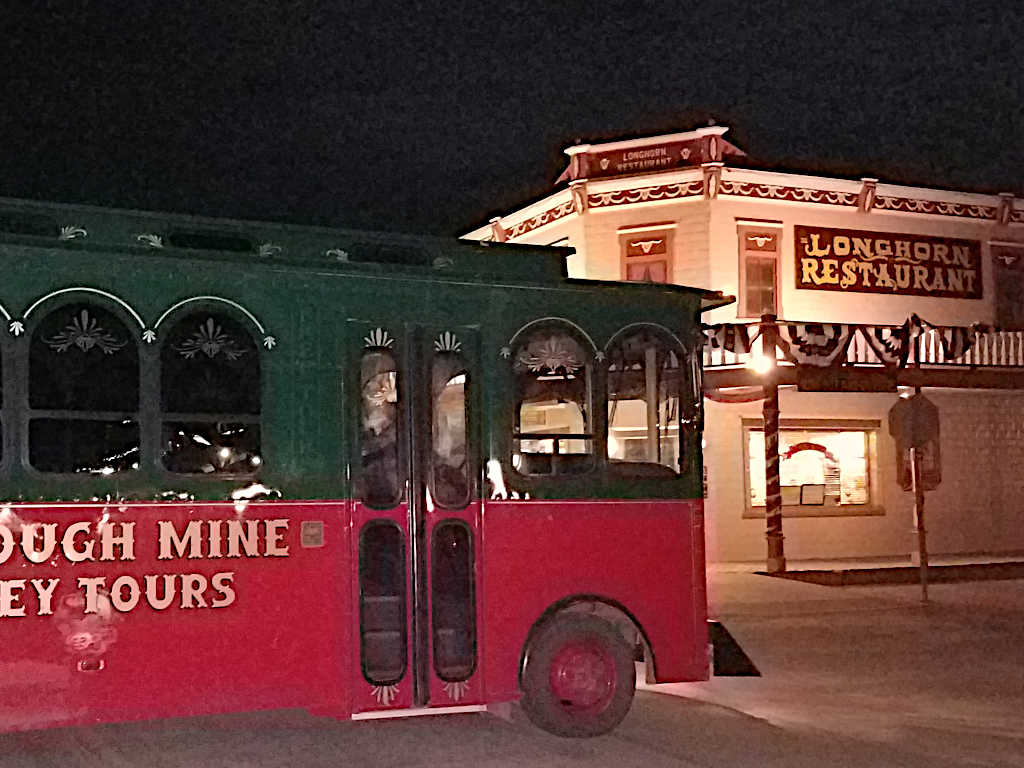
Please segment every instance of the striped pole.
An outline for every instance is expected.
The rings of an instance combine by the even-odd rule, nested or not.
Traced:
[[[763,386],[764,392],[763,411],[765,450],[767,569],[769,573],[786,572],[783,540],[781,490],[779,464],[779,405],[776,360],[777,325],[775,315],[765,315],[761,317],[762,354],[773,363],[766,373]]]

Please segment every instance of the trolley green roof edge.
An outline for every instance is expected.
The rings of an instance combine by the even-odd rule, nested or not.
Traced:
[[[214,217],[181,213],[137,210],[0,197],[0,244],[88,251],[104,251],[195,260],[282,266],[364,275],[384,273],[447,281],[509,282],[547,286],[576,286],[627,285],[619,282],[567,278],[566,259],[575,250],[568,247],[483,242],[436,236]],[[656,289],[699,295],[703,311],[734,302],[733,298],[720,292],[684,286],[657,284]],[[636,283],[627,290],[650,290],[656,286]]]

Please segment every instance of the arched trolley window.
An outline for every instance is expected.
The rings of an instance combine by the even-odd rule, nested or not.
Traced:
[[[462,509],[469,503],[471,494],[471,475],[468,451],[468,398],[470,390],[469,372],[460,354],[455,351],[438,351],[433,356],[431,370],[431,489],[434,501],[438,506],[448,509]]]
[[[434,668],[440,678],[446,682],[464,681],[472,675],[476,661],[476,630],[475,599],[473,586],[474,558],[472,530],[462,520],[446,520],[437,524],[433,532],[431,544],[431,596],[433,639],[432,643]]]
[[[373,685],[389,685],[398,683],[405,674],[407,663],[406,565],[405,537],[398,525],[388,519],[367,522],[359,534],[360,644],[361,665],[365,678]]]
[[[513,465],[521,474],[540,475],[581,473],[590,470],[594,463],[593,418],[591,385],[593,366],[591,351],[565,326],[553,324],[542,327],[526,336],[513,351],[513,369],[515,395],[512,458]]]
[[[399,374],[395,356],[387,347],[369,347],[363,350],[360,364],[359,397],[360,421],[360,460],[358,480],[359,494],[368,506],[380,509],[391,508],[401,501],[403,493],[400,429],[401,412],[399,400]]]
[[[29,346],[28,420],[29,462],[36,470],[52,473],[82,473],[106,475],[137,469],[139,465],[140,435],[138,418],[139,402],[139,357],[137,343],[128,326],[115,313],[93,303],[79,302],[61,306],[46,315],[32,333]]]
[[[613,469],[631,474],[672,475],[683,471],[685,462],[685,430],[693,420],[695,412],[691,366],[681,346],[667,334],[655,328],[642,327],[622,333],[610,345],[607,358],[608,458]]]
[[[260,425],[260,364],[257,345],[245,327],[230,316],[213,311],[187,314],[172,325],[162,345],[161,352],[162,461],[165,468],[174,473],[210,475],[249,474],[257,471],[262,463]]]

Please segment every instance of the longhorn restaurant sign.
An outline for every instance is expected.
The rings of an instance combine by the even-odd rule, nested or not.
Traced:
[[[981,252],[980,241],[910,234],[900,234],[796,225],[794,231],[796,258],[796,288],[803,289],[930,296],[965,299],[980,299],[982,295]]]

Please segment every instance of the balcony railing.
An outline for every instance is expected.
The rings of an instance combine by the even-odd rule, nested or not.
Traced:
[[[1024,330],[1002,330],[985,326],[935,326],[914,316],[901,326],[886,325],[809,323],[777,321],[767,316],[759,322],[728,324],[706,327],[703,354],[704,368],[710,369],[753,366],[763,354],[763,335],[767,326],[774,325],[776,341],[775,359],[781,364],[852,367],[947,367],[965,369],[1024,368]]]

